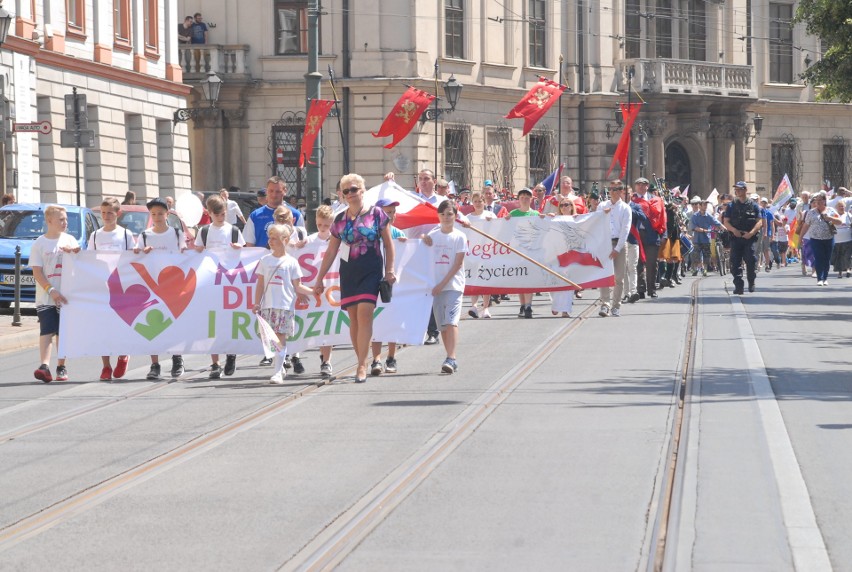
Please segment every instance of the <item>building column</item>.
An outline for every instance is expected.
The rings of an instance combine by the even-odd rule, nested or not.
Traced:
[[[735,138],[734,143],[735,164],[734,167],[734,181],[740,181],[745,179],[745,143],[743,137],[738,134]],[[729,186],[734,182],[728,181]]]
[[[112,28],[112,2],[108,0],[93,0],[93,20],[94,61],[108,65],[112,65],[112,48],[114,41],[114,36]]]
[[[180,54],[179,54],[177,37],[169,33],[165,33],[163,49],[165,53],[166,79],[178,83],[182,83],[182,69],[180,65]],[[171,30],[176,29],[179,23],[179,19],[176,0],[164,0],[163,6],[165,30]]]
[[[45,0],[43,4],[43,11],[45,36],[44,48],[48,50],[60,53],[64,53],[65,49],[65,28],[66,24],[64,12],[64,3],[59,0]]]

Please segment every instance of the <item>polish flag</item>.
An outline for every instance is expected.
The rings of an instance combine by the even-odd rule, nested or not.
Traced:
[[[422,225],[438,225],[439,221],[436,207],[430,203],[426,202],[424,198],[399,186],[396,182],[391,180],[371,188],[365,192],[363,200],[365,205],[372,206],[380,199],[386,199],[400,204],[396,207],[397,214],[394,226],[400,229],[405,229]]]

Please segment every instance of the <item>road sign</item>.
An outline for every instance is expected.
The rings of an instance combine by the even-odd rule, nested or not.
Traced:
[[[79,133],[80,137],[79,144],[77,144],[74,131],[64,130],[60,132],[60,146],[63,148],[72,148],[76,147],[83,148],[95,148],[95,138],[93,130],[81,130]]]
[[[82,129],[86,129],[88,124],[87,111],[87,103],[86,96],[76,94],[76,88],[75,93],[65,95],[65,108],[66,130],[70,131],[76,128]]]
[[[39,132],[43,134],[49,134],[52,130],[52,124],[48,121],[44,121],[40,122],[13,123],[13,132]]]

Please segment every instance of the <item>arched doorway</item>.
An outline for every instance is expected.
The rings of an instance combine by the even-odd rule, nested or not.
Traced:
[[[684,147],[679,142],[672,142],[666,147],[665,156],[665,178],[669,188],[673,188],[678,186],[683,189],[690,185],[692,180],[692,168],[688,153]]]

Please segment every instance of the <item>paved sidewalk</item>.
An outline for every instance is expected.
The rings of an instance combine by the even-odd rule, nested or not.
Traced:
[[[37,346],[39,334],[39,325],[36,315],[21,315],[21,326],[13,326],[13,317],[11,313],[0,314],[0,354]]]

